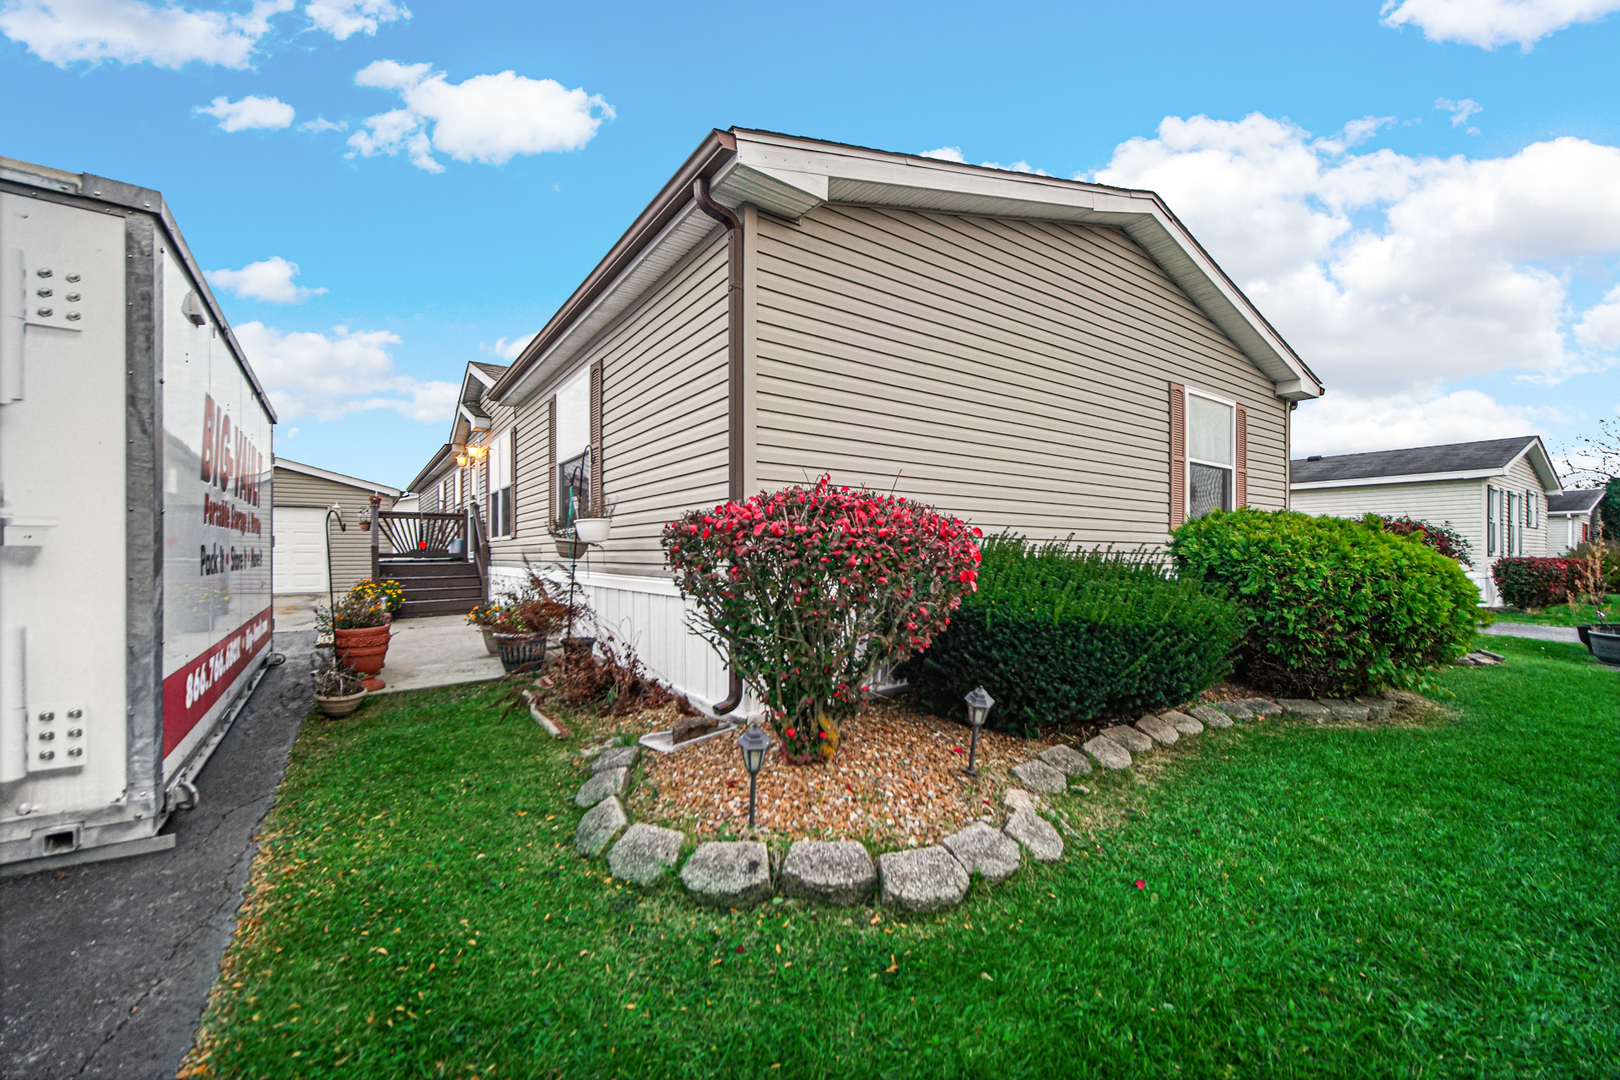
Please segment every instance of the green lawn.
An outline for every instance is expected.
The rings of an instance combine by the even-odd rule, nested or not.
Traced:
[[[1607,602],[1601,609],[1605,616],[1600,618],[1598,613],[1600,609],[1589,604],[1581,604],[1571,607],[1566,604],[1555,605],[1534,613],[1508,609],[1493,611],[1498,621],[1560,626],[1572,626],[1602,622],[1620,622],[1620,594],[1609,594]]]
[[[493,711],[494,689],[438,691],[376,700],[353,720],[305,725],[265,837],[267,853],[203,1030],[204,1075],[255,1077],[936,1076],[1612,1076],[1620,1074],[1620,967],[1616,736],[1620,681],[1573,646],[1493,637],[1508,666],[1444,671],[1452,713],[1419,726],[1327,727],[1273,721],[1206,735],[1166,754],[1148,776],[1108,777],[1064,812],[1097,822],[1085,847],[1073,841],[1065,864],[1026,869],[993,891],[978,884],[960,909],[930,919],[779,904],[741,913],[699,911],[669,887],[646,895],[604,881],[605,863],[581,861],[568,850],[578,772],[530,720]]]

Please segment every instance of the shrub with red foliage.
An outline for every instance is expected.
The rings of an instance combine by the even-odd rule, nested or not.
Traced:
[[[694,626],[765,703],[789,760],[807,761],[836,752],[839,721],[853,715],[862,691],[881,670],[927,648],[977,581],[979,531],[924,504],[862,488],[834,487],[824,474],[813,487],[795,486],[687,514],[665,526],[663,544],[680,592],[695,604]]]
[[[1498,560],[1491,570],[1502,599],[1510,606],[1532,612],[1565,601],[1581,592],[1581,574],[1587,569],[1583,560],[1568,558],[1511,557]]]
[[[1386,518],[1376,514],[1366,514],[1361,520],[1365,523],[1377,522],[1383,530],[1392,534],[1404,536],[1418,534],[1426,545],[1466,566],[1473,567],[1471,545],[1461,533],[1447,524],[1439,525],[1420,519],[1405,516]]]

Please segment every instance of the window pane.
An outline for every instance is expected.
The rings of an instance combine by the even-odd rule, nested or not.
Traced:
[[[1232,464],[1232,410],[1230,406],[1189,394],[1187,398],[1188,457],[1228,465]]]
[[[1193,463],[1189,467],[1189,517],[1200,517],[1214,509],[1231,510],[1231,470]]]
[[[588,451],[558,465],[560,498],[559,517],[564,526],[570,525],[574,519],[587,513],[590,507],[590,495],[589,488],[590,470],[589,455]]]
[[[582,369],[560,387],[557,394],[556,413],[556,454],[559,461],[567,460],[588,448],[590,436],[590,371],[588,367]]]

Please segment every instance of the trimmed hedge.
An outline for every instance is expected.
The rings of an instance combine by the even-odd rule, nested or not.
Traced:
[[[1239,604],[1248,622],[1236,663],[1241,678],[1264,689],[1302,696],[1355,694],[1415,680],[1425,669],[1465,653],[1477,626],[1478,590],[1454,561],[1424,545],[1419,535],[1395,536],[1376,524],[1284,511],[1217,512],[1186,522],[1172,535],[1171,552],[1181,576]]]
[[[968,596],[931,648],[910,660],[899,672],[941,716],[963,716],[963,697],[980,684],[997,700],[986,721],[989,727],[1030,735],[1044,723],[1141,713],[1184,703],[1225,676],[1244,621],[1234,605],[1167,576],[1166,569],[1144,556],[1082,551],[1060,542],[1038,545],[1016,536],[998,536],[983,542],[978,591]]]
[[[1497,561],[1492,568],[1492,574],[1502,599],[1509,605],[1522,610],[1533,611],[1564,602],[1581,592],[1580,576],[1584,568],[1578,558],[1506,557]]]

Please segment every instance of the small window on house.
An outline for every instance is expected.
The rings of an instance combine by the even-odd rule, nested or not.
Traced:
[[[559,519],[562,527],[568,528],[576,518],[589,515],[591,504],[590,479],[590,454],[588,446],[584,451],[558,464]]]
[[[486,458],[486,489],[488,493],[488,527],[491,537],[505,538],[514,535],[513,492],[513,432],[509,429],[495,436],[489,443],[489,451]]]
[[[560,524],[566,528],[576,518],[590,513],[592,494],[590,487],[591,471],[589,457],[591,434],[590,368],[586,367],[577,372],[560,386],[556,398],[555,433],[556,489],[557,493],[556,512]]]
[[[1234,487],[1234,411],[1231,405],[1189,391],[1187,395],[1187,512],[1189,517],[1200,517],[1215,509],[1233,509]]]

